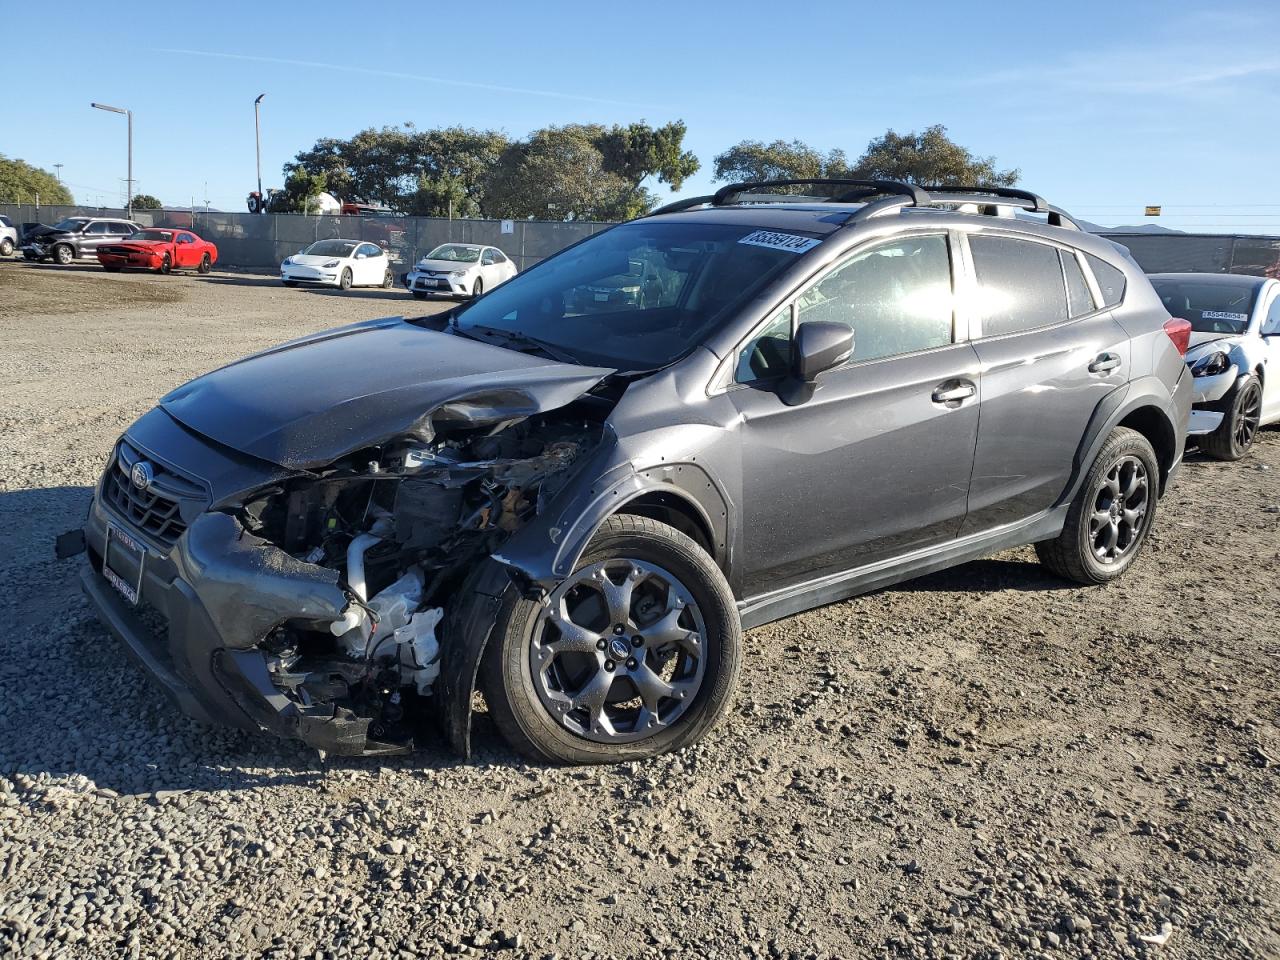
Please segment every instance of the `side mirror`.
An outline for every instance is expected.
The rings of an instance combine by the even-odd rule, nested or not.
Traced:
[[[363,253],[358,253],[355,255],[355,259],[366,259],[368,254]]]
[[[799,325],[795,338],[792,375],[785,381],[779,394],[786,405],[796,405],[807,401],[813,396],[815,381],[819,375],[844,363],[854,354],[854,332],[848,324],[826,321],[813,321]]]

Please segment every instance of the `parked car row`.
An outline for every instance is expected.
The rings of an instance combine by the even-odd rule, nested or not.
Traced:
[[[477,686],[498,729],[518,750],[544,761],[587,763],[644,758],[698,741],[725,715],[746,650],[743,629],[1026,543],[1053,574],[1085,586],[1116,580],[1138,559],[1182,461],[1194,401],[1213,408],[1240,451],[1239,427],[1267,416],[1273,286],[1228,290],[1187,278],[1149,278],[1120,250],[1033,194],[1009,188],[926,188],[892,181],[828,180],[733,185],[597,234],[492,289],[483,247],[445,244],[404,278],[412,292],[475,298],[443,315],[375,319],[302,338],[231,364],[172,391],[120,437],[82,530],[66,536],[64,553],[90,552],[81,582],[101,617],[187,713],[200,718],[295,738],[331,754],[383,754],[411,749],[420,717],[438,717],[444,739],[465,754]],[[327,241],[282,267],[282,277],[325,283],[387,282],[384,259],[353,241]],[[138,620],[139,604],[170,619],[167,637]],[[834,197],[778,195],[810,183]]]
[[[417,300],[433,297],[475,298],[515,276],[518,268],[498,247],[464,243],[446,243],[438,246],[418,261],[410,271],[401,277],[401,282]],[[356,286],[393,287],[394,277],[387,252],[374,243],[342,239],[318,240],[296,255],[285,258],[281,265],[281,282],[291,287],[303,284],[333,286],[344,290]]]

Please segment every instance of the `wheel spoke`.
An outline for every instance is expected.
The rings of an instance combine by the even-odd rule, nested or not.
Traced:
[[[1105,488],[1110,491],[1116,499],[1121,496],[1120,471],[1119,464],[1111,469],[1106,479]]]
[[[1122,496],[1125,501],[1132,499],[1138,492],[1145,488],[1146,482],[1145,476],[1139,468],[1135,467],[1130,477],[1129,481],[1124,487]]]
[[[609,732],[612,732],[612,726],[603,712],[615,676],[600,668],[591,679],[570,700],[571,709],[585,709],[590,719],[591,729],[597,729],[609,724]]]
[[[560,635],[558,639],[545,644],[544,648],[551,651],[556,655],[567,653],[595,653],[601,636],[597,633],[566,619],[554,621]]]
[[[620,584],[616,583],[602,570],[598,585],[606,603],[611,623],[625,625],[631,623],[631,606],[635,586],[644,579],[644,575],[636,568],[630,568]]]
[[[1104,555],[1110,555],[1115,549],[1118,542],[1119,534],[1119,525],[1114,521],[1110,521],[1100,532],[1102,541],[1100,545],[1101,551]]]
[[[632,670],[630,675],[638,691],[646,710],[653,714],[657,714],[661,700],[674,696],[676,690],[651,669],[647,663],[642,663],[636,669]]]

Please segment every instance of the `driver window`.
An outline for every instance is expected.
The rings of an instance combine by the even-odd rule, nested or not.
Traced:
[[[945,234],[899,238],[856,253],[804,293],[797,300],[797,323],[821,321],[844,323],[854,330],[854,351],[850,363],[916,352],[953,343],[953,302],[949,252]]]
[[[1263,322],[1261,333],[1268,336],[1276,335],[1280,335],[1280,296],[1277,296],[1272,302]]]
[[[750,383],[778,379],[790,371],[792,335],[792,307],[787,305],[754,337],[740,350],[735,370],[735,380],[739,383]]]
[[[482,265],[491,265],[495,263],[494,251],[486,249],[483,254],[482,259]]]

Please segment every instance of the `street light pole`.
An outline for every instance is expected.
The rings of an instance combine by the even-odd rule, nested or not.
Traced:
[[[90,107],[127,116],[128,141],[127,192],[127,201],[128,219],[132,219],[133,211],[132,207],[133,195],[132,156],[132,110],[92,102]]]
[[[260,127],[259,112],[260,104],[266,93],[260,95],[254,100],[255,112],[255,145],[257,177],[257,188],[260,205],[264,202],[262,190],[260,148]]]

